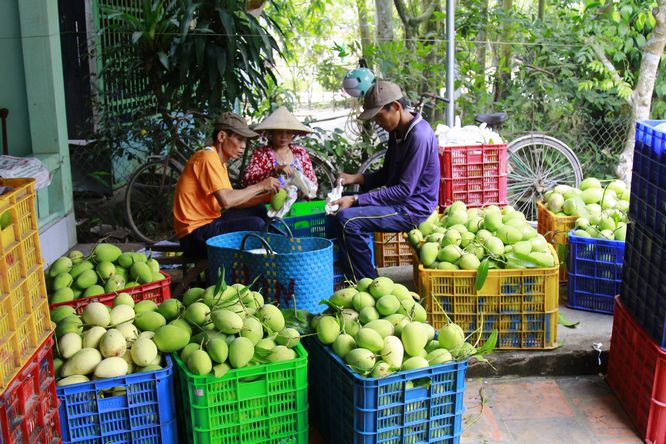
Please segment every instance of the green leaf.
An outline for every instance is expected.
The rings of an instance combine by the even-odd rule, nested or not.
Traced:
[[[562,314],[558,312],[558,324],[563,326],[567,328],[575,328],[581,323],[579,322],[572,322],[566,319]]]
[[[477,349],[477,354],[481,355],[491,353],[495,348],[497,343],[498,337],[498,330],[493,330],[487,339],[482,346]]]
[[[485,283],[487,278],[490,265],[488,258],[485,258],[480,264],[477,270],[475,282],[475,289],[478,293]]]

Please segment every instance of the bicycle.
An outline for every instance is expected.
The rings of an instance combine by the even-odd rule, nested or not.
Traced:
[[[148,156],[145,162],[138,167],[131,175],[126,187],[125,198],[125,212],[128,224],[135,237],[144,242],[152,244],[162,240],[175,241],[176,237],[172,225],[172,214],[173,202],[176,185],[191,152],[190,148],[181,138],[179,134],[179,128],[182,123],[190,119],[186,116],[171,116],[176,123],[173,127],[171,137],[171,148],[165,154]]]
[[[176,241],[176,237],[173,231],[172,216],[173,201],[176,185],[192,150],[181,138],[178,132],[181,123],[189,122],[190,116],[169,116],[177,123],[173,126],[170,149],[164,155],[152,155],[132,173],[128,181],[125,196],[125,211],[128,224],[134,236],[144,242],[152,244],[165,240]],[[305,147],[309,155],[319,184],[316,199],[324,199],[333,187],[335,182],[334,168],[327,159],[309,147]],[[227,163],[231,183],[234,188],[241,188],[243,174],[249,158],[250,149],[246,149],[242,157]],[[194,115],[198,118],[208,116]]]
[[[558,184],[564,184],[576,187],[581,183],[583,174],[580,163],[572,149],[563,142],[555,138],[539,132],[532,132],[512,140],[507,145],[508,158],[507,185],[507,198],[509,203],[518,210],[524,213],[528,221],[535,222],[537,218],[536,201],[541,199],[544,193]],[[479,114],[475,116],[475,120],[480,124],[484,123],[490,128],[499,133],[502,123],[508,119],[507,113]],[[375,170],[381,166],[387,149],[383,149],[370,156],[358,169],[359,174]],[[427,98],[447,102],[445,98],[429,93],[424,93],[413,108],[422,114]]]

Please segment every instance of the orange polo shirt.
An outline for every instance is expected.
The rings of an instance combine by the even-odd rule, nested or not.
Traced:
[[[220,217],[221,208],[213,193],[221,189],[232,189],[226,165],[222,163],[220,158],[214,149],[208,147],[195,153],[188,161],[178,182],[176,188],[173,207],[174,223],[174,229],[178,238],[182,238],[202,226],[206,225]]]

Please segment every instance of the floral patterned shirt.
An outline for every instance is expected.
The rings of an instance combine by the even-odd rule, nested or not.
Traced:
[[[274,167],[279,164],[271,146],[263,146],[254,150],[244,175],[244,185],[247,186],[257,183],[270,176],[278,177]],[[313,169],[309,154],[305,148],[295,145],[290,145],[294,160],[291,162],[291,167],[300,171],[317,186],[317,179]]]

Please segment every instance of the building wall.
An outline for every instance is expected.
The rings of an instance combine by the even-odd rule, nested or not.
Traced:
[[[19,156],[31,156],[39,159],[46,165],[53,177],[50,187],[37,191],[37,210],[43,255],[48,263],[67,251],[76,241],[64,93],[57,0],[1,0],[0,5],[0,97],[0,106],[9,108],[8,128],[9,154]]]
[[[7,121],[8,131],[9,155],[24,156],[32,154],[30,129],[25,81],[25,75],[21,42],[21,33],[18,4],[18,0],[2,0],[0,4],[0,61],[0,86],[0,107],[8,108],[10,113]]]

